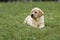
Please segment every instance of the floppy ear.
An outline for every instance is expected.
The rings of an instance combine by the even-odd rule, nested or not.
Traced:
[[[44,16],[44,12],[41,10],[39,10],[39,12],[40,18],[43,14]]]

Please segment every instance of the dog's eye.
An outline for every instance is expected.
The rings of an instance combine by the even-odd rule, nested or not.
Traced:
[[[35,13],[37,13],[36,10]]]

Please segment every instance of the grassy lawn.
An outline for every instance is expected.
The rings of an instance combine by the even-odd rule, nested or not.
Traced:
[[[19,3],[0,3],[0,40],[60,40],[60,3],[56,2],[39,2],[27,3],[23,3],[19,2],[21,3],[17,2]],[[41,29],[32,27],[28,25],[22,25],[23,22],[26,16],[29,15],[31,9],[35,7],[38,7],[42,9],[44,11],[45,17],[45,28]]]

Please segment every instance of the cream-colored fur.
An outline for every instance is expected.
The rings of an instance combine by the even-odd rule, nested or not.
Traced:
[[[24,23],[26,23],[31,26],[34,27],[43,28],[44,26],[44,12],[39,8],[33,8],[31,11],[30,15],[28,15],[25,19]]]

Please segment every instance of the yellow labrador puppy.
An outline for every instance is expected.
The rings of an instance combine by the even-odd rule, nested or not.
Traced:
[[[44,12],[39,8],[33,8],[31,11],[30,15],[28,15],[25,19],[24,23],[26,23],[31,26],[33,27],[37,27],[42,28],[44,27]]]

